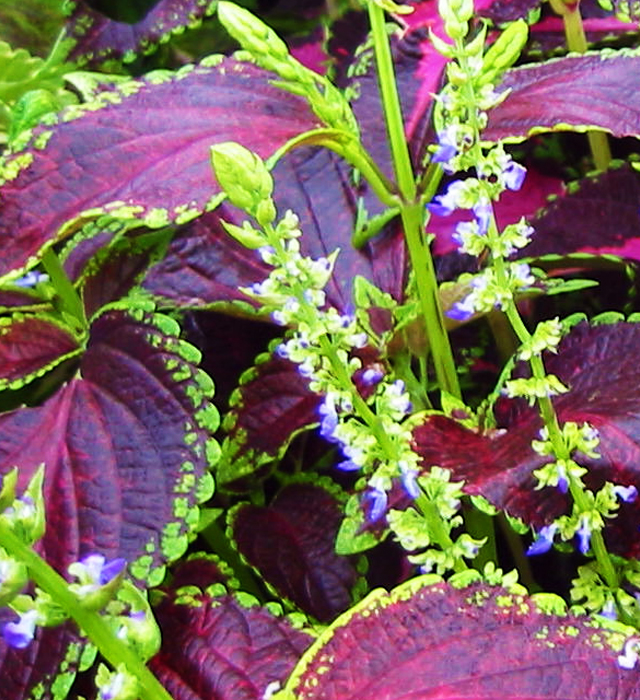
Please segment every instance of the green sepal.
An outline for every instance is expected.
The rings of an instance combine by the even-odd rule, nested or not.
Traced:
[[[18,475],[18,471],[17,467],[13,467],[10,471],[5,474],[2,479],[2,486],[0,490],[0,513],[4,512],[12,504],[16,497],[16,490]]]
[[[0,547],[0,606],[5,606],[11,602],[15,597],[28,583],[28,572],[25,564],[10,557],[2,547]]]
[[[256,249],[266,245],[264,234],[251,226],[246,220],[241,227],[227,222],[221,219],[220,221],[227,232],[237,241],[246,248],[251,249]]]
[[[365,520],[364,514],[360,504],[360,499],[358,494],[354,494],[348,499],[345,510],[345,517],[342,522],[336,538],[335,548],[338,555],[350,555],[357,554],[372,548],[379,544],[387,533],[381,537],[371,532],[364,530]]]

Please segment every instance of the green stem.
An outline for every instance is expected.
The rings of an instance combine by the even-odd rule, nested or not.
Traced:
[[[424,238],[424,213],[422,205],[417,200],[417,188],[404,130],[404,126],[389,43],[385,28],[384,11],[372,1],[368,6],[374,45],[379,86],[395,174],[403,203],[399,208],[413,269],[416,276],[417,288],[428,341],[433,358],[438,383],[440,387],[457,398],[462,398],[453,356],[438,295],[438,286],[431,254]]]
[[[6,551],[17,560],[22,562],[28,567],[31,579],[59,605],[67,615],[75,621],[79,628],[98,649],[104,658],[115,668],[123,664],[129,673],[138,680],[138,688],[140,700],[173,700],[171,696],[134,652],[115,636],[109,626],[98,613],[83,608],[77,597],[69,589],[66,581],[38,555],[18,538],[7,524],[0,519],[0,542]]]
[[[374,43],[378,80],[382,101],[396,179],[402,196],[408,202],[414,201],[416,194],[416,186],[407,143],[404,131],[404,126],[388,37],[385,28],[384,11],[373,2],[368,2],[368,9]]]
[[[419,203],[401,207],[401,216],[416,282],[422,314],[425,322],[426,334],[433,360],[439,386],[457,398],[461,398],[462,394],[456,369],[449,337],[446,330],[444,318],[439,298],[437,281],[432,257],[425,240],[423,232],[422,207]]]
[[[57,255],[52,248],[48,248],[42,255],[42,264],[49,278],[57,293],[62,305],[62,310],[79,323],[81,329],[85,330],[88,326],[83,304],[76,290],[72,284],[63,268]]]
[[[579,0],[551,0],[551,4],[554,11],[562,16],[567,44],[569,51],[582,54],[586,53],[588,47],[580,10]],[[612,158],[607,134],[601,131],[594,130],[587,133],[590,148],[595,166],[600,170],[606,170],[609,166]]]
[[[453,546],[453,542],[441,516],[436,506],[422,491],[416,500],[416,504],[428,525],[427,525],[429,534],[433,541],[439,545],[445,551]],[[454,571],[457,572],[463,571],[469,568],[461,557],[454,563]]]

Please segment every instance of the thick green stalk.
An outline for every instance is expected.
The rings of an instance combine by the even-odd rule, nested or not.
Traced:
[[[124,663],[127,671],[138,680],[140,700],[174,700],[146,666],[126,644],[117,638],[100,614],[83,608],[78,599],[68,588],[67,582],[39,556],[16,536],[8,525],[0,519],[0,544],[13,558],[24,563],[29,570],[31,579],[59,605],[66,614],[75,621],[79,628],[96,647],[105,659],[115,668]]]
[[[431,254],[425,242],[423,208],[416,200],[417,190],[404,130],[404,126],[388,38],[386,33],[383,10],[371,1],[368,6],[374,44],[379,85],[396,179],[403,202],[399,208],[413,268],[416,275],[418,293],[428,341],[433,358],[437,379],[441,388],[460,399],[461,393],[450,343],[444,324],[444,319],[438,295],[438,286]]]
[[[587,52],[588,46],[581,17],[579,0],[551,0],[551,4],[554,11],[562,16],[567,44],[569,51],[582,54]],[[590,147],[595,166],[600,170],[606,170],[609,166],[612,158],[607,134],[601,131],[594,131],[587,132]]]

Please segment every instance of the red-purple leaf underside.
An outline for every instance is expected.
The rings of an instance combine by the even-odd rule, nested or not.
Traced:
[[[293,484],[283,488],[268,507],[242,505],[234,514],[232,522],[233,534],[239,551],[277,591],[280,596],[291,600],[305,612],[324,622],[329,622],[351,605],[351,590],[356,582],[357,574],[350,558],[335,554],[334,543],[343,514],[335,498],[321,487],[310,484]]]
[[[183,554],[188,534],[197,522],[196,504],[211,491],[207,481],[209,431],[216,428],[216,416],[206,400],[211,392],[208,379],[193,364],[197,351],[176,338],[177,324],[157,315],[113,309],[94,321],[87,349],[78,374],[40,407],[18,409],[0,416],[0,473],[18,466],[20,483],[23,487],[39,465],[44,462],[47,531],[41,545],[48,562],[63,574],[71,562],[93,551],[110,558],[120,556],[127,559],[135,577],[156,580],[162,575],[162,564]]]
[[[212,597],[202,594],[193,597],[190,602],[183,598],[177,601],[170,597],[156,609],[156,616],[162,631],[163,644],[161,650],[150,662],[149,666],[175,700],[262,700],[268,684],[285,681],[299,657],[313,639],[308,633],[293,629],[288,622],[255,605],[244,604],[230,596]]]
[[[608,253],[629,259],[640,260],[640,176],[630,166],[625,165],[573,184],[564,195],[559,196],[537,215],[529,220],[535,231],[531,244],[521,251],[520,257],[537,257],[547,254],[566,255],[579,252],[602,254]]]
[[[123,58],[130,61],[134,59],[138,53],[148,54],[155,50],[160,42],[168,40],[172,34],[181,32],[186,28],[199,25],[204,17],[213,14],[216,6],[215,2],[192,0],[158,0],[142,19],[134,24],[112,20],[91,7],[86,2],[79,0],[67,22],[66,36],[75,40],[76,44],[71,52],[70,58],[82,64],[98,65],[108,58]]]
[[[54,126],[45,149],[33,149],[31,164],[3,185],[0,212],[0,243],[3,253],[0,265],[0,276],[25,264],[44,244],[57,236],[61,227],[84,211],[117,201],[133,209],[135,215],[156,226],[165,221],[179,221],[187,210],[190,216],[201,213],[218,189],[211,172],[208,150],[213,143],[235,139],[266,158],[290,138],[316,125],[316,121],[300,98],[277,89],[268,83],[269,74],[253,66],[226,59],[214,66],[200,65],[178,76],[136,81],[133,95],[116,97],[117,104],[110,104]],[[247,119],[247,104],[251,104],[251,118]]]
[[[591,53],[581,56],[574,55],[509,70],[497,88],[498,92],[512,90],[504,101],[489,112],[489,121],[482,138],[492,141],[509,139],[522,140],[533,133],[559,129],[582,130],[586,127],[599,127],[618,137],[640,135],[640,56],[628,50],[609,54]]]
[[[459,590],[446,584],[426,585],[424,579],[415,579],[390,593],[378,590],[338,620],[327,634],[305,654],[286,687],[297,700],[545,700],[630,700],[640,698],[640,677],[636,671],[618,668],[616,657],[624,638],[594,627],[587,618],[557,617],[540,612],[531,599],[477,584]]]
[[[590,326],[582,322],[561,342],[558,354],[545,357],[547,371],[557,376],[571,391],[552,399],[560,421],[588,422],[599,430],[599,459],[577,458],[590,470],[584,480],[591,489],[599,489],[606,480],[615,484],[640,486],[640,367],[637,350],[640,344],[640,324],[621,322],[610,325]],[[557,489],[549,487],[537,491],[532,471],[547,461],[532,451],[531,441],[537,438],[541,424],[536,409],[526,407],[517,412],[506,433],[478,434],[445,417],[435,415],[414,431],[415,446],[426,468],[436,465],[451,469],[455,480],[465,479],[465,492],[484,495],[491,503],[537,528],[566,512],[569,500]],[[618,553],[631,557],[640,556],[640,504],[621,503],[617,517],[606,525],[605,532],[609,546]]]
[[[18,314],[12,317],[0,318],[0,389],[9,386],[13,388],[27,382],[80,351],[78,340],[70,329],[66,328],[62,323],[51,318]]]

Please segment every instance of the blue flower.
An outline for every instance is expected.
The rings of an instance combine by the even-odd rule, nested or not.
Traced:
[[[552,523],[552,524],[541,528],[537,535],[536,539],[529,547],[526,552],[527,556],[534,556],[548,552],[552,547],[555,534],[557,532],[558,526]]]
[[[474,298],[470,293],[462,300],[454,303],[452,307],[444,313],[446,316],[456,321],[467,321],[473,316],[476,311],[474,305]]]
[[[23,288],[29,288],[34,287],[38,284],[49,280],[49,275],[32,270],[25,275],[12,281],[11,284]]]
[[[375,486],[370,488],[363,496],[362,504],[366,511],[368,509],[366,517],[369,522],[374,522],[381,518],[385,513],[388,501],[386,492],[379,487]]]
[[[511,190],[516,191],[522,187],[527,171],[525,167],[513,161],[511,161],[505,168],[503,171],[503,180],[506,187]]]
[[[338,424],[338,416],[335,407],[335,403],[332,396],[326,396],[324,402],[319,406],[318,411],[322,418],[320,429],[320,435],[327,440],[331,442],[335,442],[337,441],[334,435],[335,430]]]
[[[446,129],[438,134],[438,148],[431,158],[432,162],[442,163],[446,164],[457,155],[458,151],[457,138],[457,125],[449,125]],[[445,170],[450,171],[445,165]]]
[[[617,496],[623,501],[627,503],[631,503],[636,499],[638,495],[638,491],[636,487],[632,485],[628,486],[618,486],[613,486],[613,493]]]
[[[589,550],[590,546],[591,530],[585,518],[582,518],[582,522],[580,527],[576,533],[579,539],[579,551],[585,556]]]
[[[21,614],[18,621],[5,623],[2,633],[4,641],[7,645],[17,649],[22,649],[28,646],[34,637],[36,625],[39,615],[36,610],[30,610]]]
[[[367,368],[362,374],[361,378],[363,383],[367,386],[375,386],[382,380],[384,376],[384,372],[377,368]]]
[[[401,482],[406,492],[412,499],[416,499],[420,494],[420,488],[417,482],[417,478],[419,474],[418,470],[408,468],[404,463],[401,467]]]
[[[480,235],[486,235],[493,213],[492,205],[487,199],[482,199],[472,207],[477,221]]]
[[[445,216],[450,214],[455,210],[459,208],[459,197],[465,186],[462,181],[457,180],[451,183],[444,194],[436,196],[427,206],[427,209],[433,214],[440,216]]]
[[[336,464],[336,468],[345,471],[356,471],[360,469],[361,465],[355,462],[351,459],[348,459]]]

